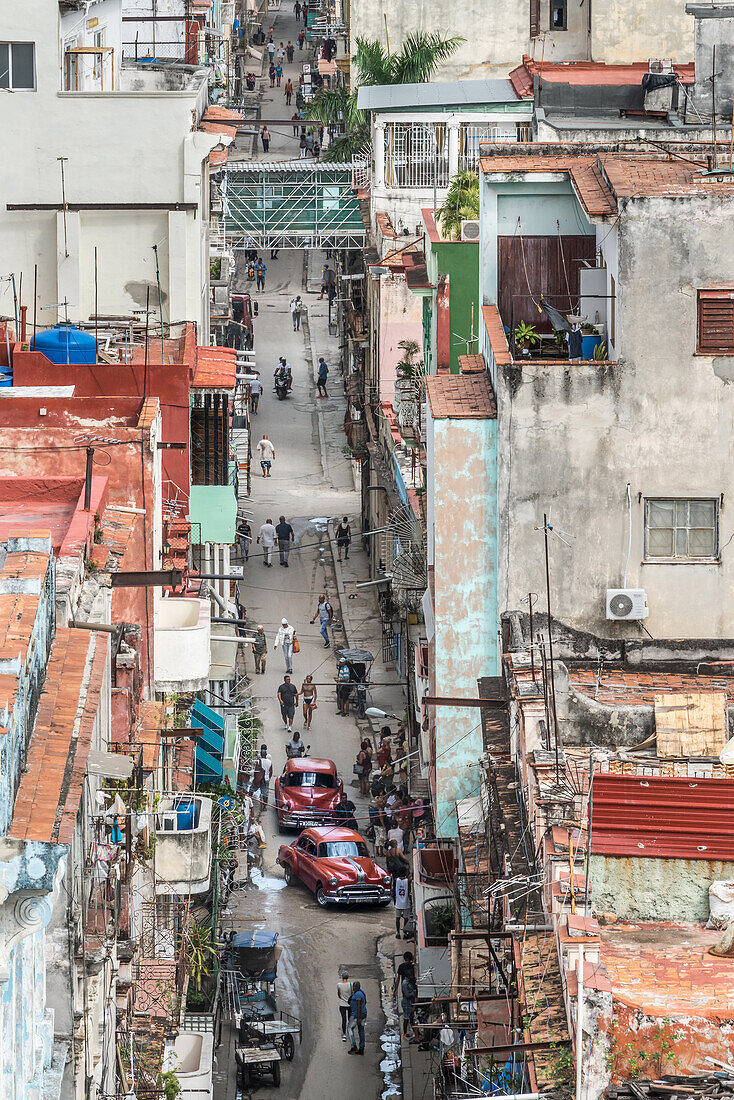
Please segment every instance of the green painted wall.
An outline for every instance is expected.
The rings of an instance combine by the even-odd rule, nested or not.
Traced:
[[[189,512],[192,524],[201,524],[201,541],[223,544],[232,544],[235,540],[235,531],[237,512],[237,502],[233,485],[215,485],[209,486],[191,485]]]
[[[431,283],[436,286],[439,275],[447,275],[449,279],[449,317],[450,365],[451,373],[459,373],[458,357],[467,353],[466,343],[472,331],[472,304],[473,308],[473,332],[476,338],[473,349],[476,354],[480,350],[479,273],[479,242],[429,242],[430,255],[428,270]],[[433,367],[435,373],[436,353],[436,318],[431,318],[431,343]]]

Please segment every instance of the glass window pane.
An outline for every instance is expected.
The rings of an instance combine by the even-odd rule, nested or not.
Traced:
[[[651,556],[660,556],[671,557],[673,554],[673,533],[672,529],[654,528],[649,530],[648,535],[648,554]]]
[[[700,527],[709,527],[713,528],[715,524],[715,501],[690,501],[689,508],[689,522],[691,526]]]
[[[688,556],[688,547],[687,530],[684,528],[677,528],[675,532],[675,557],[684,557]]]
[[[714,533],[712,529],[694,529],[689,530],[689,555],[693,557],[711,557],[715,554],[714,537]]]
[[[673,501],[650,501],[648,507],[648,525],[650,528],[657,527],[665,528],[673,526],[674,506]]]
[[[0,88],[9,88],[9,45],[6,43],[0,43]]]
[[[34,76],[34,43],[14,43],[12,47],[12,86],[16,89],[33,89],[35,85]]]
[[[675,501],[675,525],[681,527],[687,526],[688,520],[688,501],[684,500]]]

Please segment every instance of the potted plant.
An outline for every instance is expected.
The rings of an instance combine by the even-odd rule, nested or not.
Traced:
[[[514,331],[514,341],[517,348],[521,351],[523,355],[530,355],[529,349],[539,343],[539,338],[535,326],[520,320]]]

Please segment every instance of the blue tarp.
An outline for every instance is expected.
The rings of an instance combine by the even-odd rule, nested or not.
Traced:
[[[278,938],[278,933],[271,933],[264,929],[255,929],[247,932],[236,934],[233,938],[232,945],[236,947],[261,948],[266,948],[274,946]]]

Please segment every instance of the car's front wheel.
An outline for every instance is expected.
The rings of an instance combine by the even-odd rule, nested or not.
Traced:
[[[290,865],[284,862],[284,877],[286,884],[290,886],[294,883],[295,877],[292,869]]]
[[[319,883],[316,889],[315,894],[317,902],[320,907],[324,908],[328,905],[329,901],[327,896],[324,891],[323,886]]]

